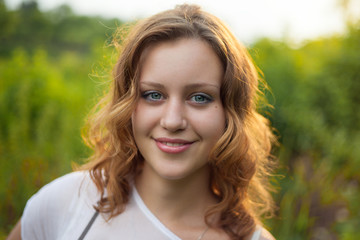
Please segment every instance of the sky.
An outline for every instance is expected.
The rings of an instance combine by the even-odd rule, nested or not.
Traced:
[[[83,15],[99,15],[107,18],[111,18],[115,17],[124,20],[133,20],[149,16],[158,12],[172,8],[177,4],[188,3],[194,3],[199,5],[205,10],[217,16],[225,22],[239,39],[246,43],[250,43],[261,37],[268,37],[273,39],[286,40],[296,43],[300,43],[309,39],[328,36],[339,33],[343,33],[346,27],[343,12],[339,2],[345,0],[188,0],[119,0],[38,0],[40,9],[45,10],[50,10],[62,4],[66,4],[70,6],[75,13]],[[360,0],[350,0],[353,14],[360,17]],[[13,9],[20,4],[23,0],[5,0],[7,6]]]

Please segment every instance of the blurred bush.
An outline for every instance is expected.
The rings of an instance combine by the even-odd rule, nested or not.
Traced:
[[[75,16],[67,6],[62,6],[52,11],[43,13],[39,11],[36,3],[29,1],[20,5],[19,9],[13,11],[7,10],[4,1],[0,0],[0,69],[0,239],[3,239],[21,215],[27,199],[42,186],[57,177],[71,170],[71,162],[80,163],[89,156],[89,152],[82,142],[80,130],[84,123],[84,119],[109,79],[110,72],[113,61],[111,48],[107,48],[107,41],[111,41],[111,34],[121,22],[114,19],[105,19]]]
[[[285,178],[280,181],[280,193],[276,196],[279,207],[277,218],[269,223],[278,239],[360,239],[360,233],[358,229],[360,225],[359,183],[360,179],[360,116],[359,112],[360,100],[359,94],[360,86],[360,23],[349,25],[347,34],[343,36],[338,36],[310,41],[297,49],[290,48],[285,42],[278,42],[267,39],[262,39],[255,43],[251,51],[255,61],[263,72],[264,76],[272,91],[267,97],[274,107],[270,118],[274,126],[278,130],[281,144],[279,151],[279,156],[282,167],[281,171]]]
[[[267,222],[272,233],[279,239],[360,239],[358,228],[360,224],[359,184],[360,178],[360,113],[359,109],[360,99],[360,23],[351,23],[345,36],[336,36],[309,41],[299,48],[291,48],[287,42],[261,39],[251,46],[250,52],[263,73],[272,91],[266,94],[274,108],[269,116],[278,133],[281,145],[278,151],[280,163],[279,176],[274,179],[280,190],[275,196],[279,207],[276,218]],[[81,163],[89,154],[80,137],[80,130],[86,115],[109,80],[110,71],[116,57],[110,48],[105,47],[111,40],[111,35],[117,26],[123,24],[119,20],[77,16],[66,5],[48,12],[39,11],[36,2],[27,1],[12,12],[5,7],[4,0],[0,1],[0,87],[0,239],[4,238],[21,215],[27,199],[46,183],[71,170],[71,162]]]

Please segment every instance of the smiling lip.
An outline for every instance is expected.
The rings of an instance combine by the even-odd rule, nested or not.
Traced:
[[[156,139],[154,139],[156,143],[156,144],[160,150],[166,153],[170,153],[174,154],[183,152],[187,150],[192,144],[193,142],[188,141],[180,139],[159,138],[158,138]]]

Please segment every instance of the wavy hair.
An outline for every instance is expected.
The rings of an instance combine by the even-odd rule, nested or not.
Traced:
[[[215,214],[220,217],[215,226],[221,228],[233,239],[242,239],[253,232],[260,216],[264,214],[271,214],[274,208],[270,190],[269,177],[271,173],[271,150],[272,144],[275,140],[267,119],[257,112],[257,104],[260,97],[258,72],[244,46],[240,44],[223,22],[214,16],[201,10],[198,6],[185,4],[143,20],[136,24],[121,46],[120,55],[113,72],[113,80],[111,90],[95,107],[89,117],[86,130],[85,141],[95,151],[83,168],[90,171],[90,175],[102,196],[97,208],[100,212],[109,213],[109,219],[121,213],[128,201],[131,188],[130,182],[137,172],[143,160],[134,140],[131,124],[131,116],[139,96],[139,64],[142,53],[150,45],[163,41],[170,41],[182,38],[190,38],[201,39],[209,44],[222,62],[225,71],[221,87],[221,96],[226,115],[226,128],[224,134],[218,141],[210,155],[209,162],[211,169],[211,179],[210,188],[220,201],[208,211],[205,217],[206,223],[211,226],[209,218]]]

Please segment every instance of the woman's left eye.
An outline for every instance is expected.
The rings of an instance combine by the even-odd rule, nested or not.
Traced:
[[[190,99],[194,102],[198,104],[203,104],[211,102],[213,100],[211,96],[210,96],[206,94],[202,93],[200,94],[196,94],[192,95]]]

